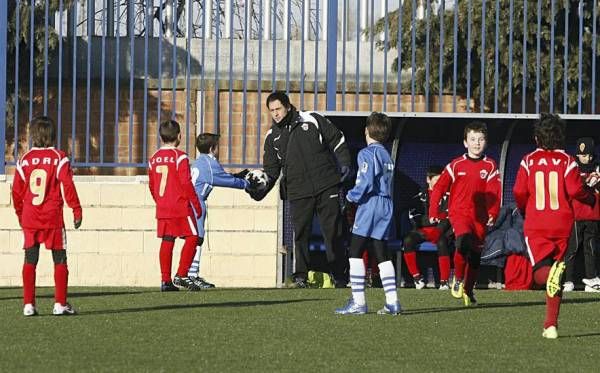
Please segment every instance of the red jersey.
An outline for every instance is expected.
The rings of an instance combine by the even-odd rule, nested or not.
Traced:
[[[156,219],[173,218],[180,218],[194,215],[191,209],[192,205],[195,210],[197,216],[200,216],[201,210],[200,204],[191,181],[190,167],[188,157],[186,153],[173,147],[160,147],[149,160],[149,187],[153,198],[156,203]]]
[[[576,222],[577,221],[595,221],[600,220],[600,185],[596,185],[592,190],[595,196],[596,202],[594,206],[589,205],[581,202],[576,199],[572,200],[572,205]],[[591,173],[595,171],[594,167],[595,165],[585,165],[579,164],[579,170],[582,182],[586,183],[585,182]]]
[[[450,220],[474,220],[485,225],[491,215],[495,220],[499,212],[501,200],[501,184],[497,167],[495,161],[485,156],[478,159],[472,159],[465,154],[450,162],[445,168],[431,193],[428,216],[439,219],[443,218],[438,209],[442,196],[449,191],[448,210]]]
[[[591,204],[592,196],[585,188],[581,180],[575,159],[562,150],[544,150],[539,148],[524,157],[521,162],[513,190],[514,195],[517,206],[525,215],[524,229],[526,236],[532,236],[536,233],[551,237],[569,237],[574,219],[574,215],[571,203],[571,199],[578,199]]]
[[[13,205],[23,229],[55,229],[64,227],[63,214],[63,196],[61,189],[61,183],[64,191],[64,197],[69,207],[73,209],[75,221],[82,218],[82,210],[73,180],[73,175],[69,161],[64,152],[50,147],[48,148],[33,148],[23,155],[21,159],[17,162],[12,191]]]

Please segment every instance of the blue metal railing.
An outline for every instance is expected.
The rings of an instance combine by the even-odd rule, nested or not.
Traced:
[[[405,95],[411,111],[472,111],[500,113],[554,111],[582,114],[596,114],[597,5],[582,0],[569,2],[518,0],[305,0],[125,0],[52,1],[48,0],[9,0],[0,3],[0,58],[8,58],[10,69],[0,68],[0,135],[6,140],[1,146],[0,175],[29,146],[24,125],[37,113],[52,115],[57,122],[58,147],[66,150],[76,166],[105,167],[143,167],[159,142],[157,123],[167,118],[178,118],[184,127],[185,151],[193,152],[192,135],[205,131],[222,132],[222,161],[227,166],[258,165],[261,160],[262,136],[268,127],[260,113],[266,114],[263,93],[279,90],[294,94],[294,105],[309,111],[323,106],[328,110],[335,110],[339,99],[342,110],[367,109],[399,112]],[[22,18],[30,19],[23,31]]]

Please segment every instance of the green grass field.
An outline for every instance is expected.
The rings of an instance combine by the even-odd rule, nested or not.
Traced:
[[[196,371],[329,371],[352,372],[391,371],[597,371],[600,340],[600,295],[579,292],[568,294],[562,309],[558,340],[546,340],[541,337],[544,308],[542,292],[507,292],[488,290],[477,292],[480,307],[466,309],[448,294],[433,290],[399,289],[405,314],[395,317],[374,314],[383,303],[382,289],[369,289],[367,295],[371,313],[364,316],[335,316],[332,309],[342,305],[350,294],[349,289],[276,289],[270,290],[218,289],[200,292],[161,293],[150,288],[70,288],[70,301],[80,313],[73,317],[51,317],[52,288],[38,289],[38,308],[40,316],[29,318],[22,317],[21,290],[16,288],[0,288],[0,371]]]

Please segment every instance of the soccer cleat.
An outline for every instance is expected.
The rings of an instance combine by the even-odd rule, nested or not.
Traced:
[[[568,281],[563,284],[563,292],[571,292],[573,291],[575,287],[573,282],[569,281]]]
[[[53,315],[58,316],[66,315],[65,316],[71,315],[75,315],[76,313],[75,309],[68,303],[64,305],[63,305],[59,303],[55,303],[53,309]]]
[[[455,277],[452,282],[451,290],[451,294],[454,298],[461,299],[463,296],[464,292],[464,288],[462,280],[457,280]]]
[[[173,282],[170,281],[166,282],[161,282],[160,292],[168,292],[179,291],[179,288],[174,285]]]
[[[394,315],[394,316],[399,314],[403,311],[400,304],[397,300],[395,304],[385,304],[383,308],[377,311],[377,314],[382,315],[388,314],[390,315]]]
[[[34,316],[38,315],[38,313],[36,307],[32,304],[25,304],[23,310],[23,315],[28,317],[29,316]]]
[[[181,288],[185,288],[189,290],[190,291],[200,291],[201,289],[199,286],[194,283],[191,279],[187,277],[183,277],[176,275],[175,275],[173,280],[173,284]]]
[[[413,279],[415,286],[416,289],[419,290],[425,288],[426,284],[422,276],[420,275],[418,275],[413,278]]]
[[[210,283],[203,278],[198,276],[194,276],[196,277],[189,277],[190,280],[198,286],[203,289],[206,289],[215,288],[215,285],[211,283]]]
[[[367,313],[368,309],[366,304],[362,305],[359,305],[355,303],[353,298],[350,298],[345,306],[341,308],[337,308],[335,311],[335,314],[346,315],[362,315]]]
[[[555,326],[551,326],[549,327],[544,329],[542,336],[545,338],[550,339],[557,339],[558,337],[557,329]]]
[[[477,301],[473,294],[469,295],[463,292],[463,300],[465,307],[472,307],[477,306]]]
[[[446,291],[450,289],[450,288],[447,281],[441,281],[440,283],[439,290],[444,291]]]
[[[549,273],[546,285],[546,289],[547,295],[551,298],[555,296],[560,292],[562,288],[561,284],[563,275],[565,270],[565,263],[562,261],[556,261],[552,266]]]

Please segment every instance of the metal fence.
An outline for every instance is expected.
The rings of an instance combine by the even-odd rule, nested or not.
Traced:
[[[292,93],[299,109],[410,111],[518,113],[554,112],[576,114],[596,114],[597,1],[485,0],[310,0],[8,0],[0,3],[0,134],[7,141],[0,143],[0,175],[27,147],[25,123],[38,113],[55,115],[59,138],[57,146],[67,151],[76,167],[145,167],[147,158],[158,144],[156,125],[170,116],[184,122],[186,151],[193,150],[193,134],[208,130],[222,133],[226,152],[221,158],[226,166],[258,166],[261,161],[261,137],[270,124],[263,102],[264,94],[277,89]]]

